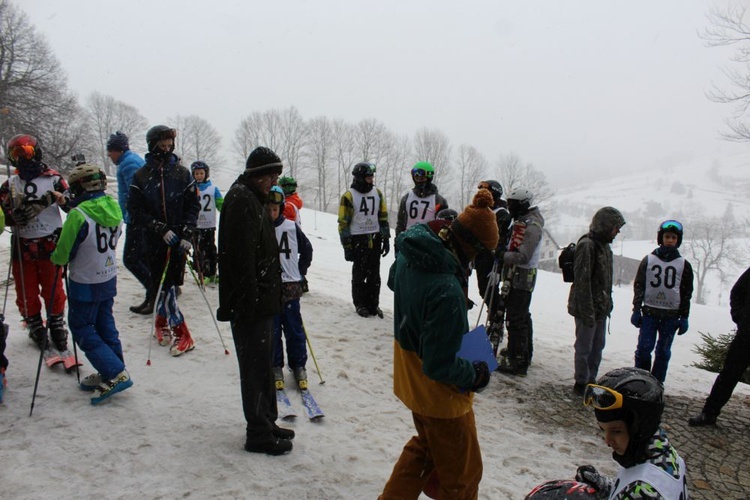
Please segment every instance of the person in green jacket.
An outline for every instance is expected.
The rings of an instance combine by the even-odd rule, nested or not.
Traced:
[[[481,390],[489,383],[490,373],[486,362],[469,360],[457,357],[464,335],[468,331],[466,283],[470,263],[481,249],[494,250],[498,243],[498,233],[491,192],[481,189],[474,197],[473,202],[452,223],[438,220],[412,226],[397,237],[399,252],[389,274],[388,286],[394,291],[394,393],[411,411],[417,434],[406,444],[380,499],[417,498],[430,479],[437,476],[439,498],[476,498],[482,474],[482,463],[473,410],[473,393]]]
[[[69,177],[69,183],[72,199],[69,203],[71,209],[63,225],[61,235],[50,261],[59,266],[68,264],[69,272],[68,322],[73,338],[97,372],[85,378],[80,384],[80,389],[92,392],[91,403],[95,405],[133,385],[125,366],[121,343],[113,314],[113,303],[117,290],[117,271],[116,246],[122,231],[123,216],[118,203],[104,192],[107,182],[105,173],[93,164],[83,164],[74,168]]]

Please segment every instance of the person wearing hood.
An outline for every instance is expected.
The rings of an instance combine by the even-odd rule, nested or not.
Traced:
[[[433,183],[434,171],[433,165],[425,161],[419,161],[412,167],[411,172],[414,187],[401,198],[397,215],[396,236],[417,223],[425,223],[435,220],[438,212],[449,207],[445,198],[439,194],[437,186]]]
[[[70,192],[72,196],[69,206],[71,210],[64,223],[57,247],[51,256],[51,261],[58,266],[69,265],[69,301],[68,320],[74,340],[84,353],[96,372],[84,378],[80,383],[80,389],[92,392],[90,402],[95,405],[133,385],[125,366],[122,348],[113,313],[114,298],[117,293],[117,263],[116,246],[122,231],[122,214],[117,202],[105,193],[107,181],[105,172],[95,166],[84,163],[74,168],[69,177]]]
[[[681,256],[678,249],[683,239],[683,225],[677,220],[667,220],[660,225],[657,235],[658,248],[642,259],[634,281],[634,295],[631,322],[640,331],[635,356],[635,366],[651,372],[660,382],[664,383],[671,354],[671,348],[675,335],[682,335],[687,332],[694,278],[691,263]],[[652,367],[652,353],[655,348],[655,355]]]
[[[489,383],[490,375],[487,363],[457,357],[464,335],[468,330],[466,284],[469,266],[481,249],[495,249],[499,240],[491,193],[481,189],[474,197],[473,201],[453,222],[441,221],[415,225],[396,237],[400,250],[389,272],[388,286],[394,293],[394,343],[393,386],[395,394],[411,412],[417,434],[407,442],[380,499],[417,498],[431,479],[437,478],[439,498],[476,498],[482,474],[482,462],[473,409],[473,393],[481,391]]]
[[[612,207],[603,207],[596,212],[589,227],[589,232],[578,240],[575,251],[574,272],[574,281],[571,286],[568,301],[568,313],[575,318],[576,334],[574,362],[575,369],[574,374],[575,381],[573,389],[576,394],[582,395],[586,385],[593,382],[597,376],[605,343],[606,321],[613,308],[612,294],[613,278],[613,256],[610,244],[626,223],[620,211]]]
[[[130,184],[127,208],[133,224],[140,227],[144,233],[145,247],[149,262],[151,281],[147,293],[148,303],[145,310],[152,310],[156,306],[155,337],[161,346],[171,345],[169,354],[179,356],[195,348],[195,344],[177,302],[177,287],[182,285],[186,260],[191,249],[200,206],[196,185],[189,170],[180,164],[180,160],[174,153],[176,130],[163,125],[157,125],[148,130],[146,137],[148,148],[145,165],[136,171]]]
[[[62,226],[61,210],[67,211],[67,198],[62,194],[68,190],[68,186],[62,176],[42,161],[43,153],[41,144],[35,136],[20,134],[11,138],[6,147],[9,162],[17,170],[0,186],[0,202],[7,224],[13,228],[12,247],[12,270],[16,292],[16,304],[27,326],[29,336],[42,351],[50,345],[62,353],[68,353],[68,332],[65,327],[64,314],[66,295],[63,288],[62,271],[51,262],[50,257],[55,248]],[[45,327],[41,312],[43,300],[47,309],[47,323]],[[48,329],[53,344],[48,343]]]

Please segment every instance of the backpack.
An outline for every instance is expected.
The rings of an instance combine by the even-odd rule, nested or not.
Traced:
[[[576,243],[570,243],[569,245],[563,248],[558,258],[558,264],[562,272],[564,282],[569,283],[574,282],[574,271],[575,255]]]

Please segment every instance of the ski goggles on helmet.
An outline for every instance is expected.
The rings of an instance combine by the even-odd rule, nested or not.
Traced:
[[[613,410],[622,408],[623,402],[623,396],[618,392],[608,387],[592,384],[588,384],[585,389],[583,399],[584,406],[592,406],[596,409],[601,410]]]
[[[34,146],[29,144],[24,144],[20,145],[16,145],[11,147],[8,152],[10,161],[17,161],[20,159],[30,160],[34,158],[36,151]]]
[[[683,225],[679,221],[673,220],[669,220],[663,222],[660,227],[661,230],[666,231],[672,231],[683,232]]]
[[[427,171],[425,169],[421,168],[415,168],[411,170],[411,172],[412,176],[417,177],[427,177],[428,175]]]
[[[268,202],[273,203],[279,204],[283,202],[284,200],[284,196],[282,192],[271,190],[268,195]]]

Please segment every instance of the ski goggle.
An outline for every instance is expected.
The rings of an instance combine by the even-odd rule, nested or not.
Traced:
[[[623,396],[619,392],[607,387],[594,384],[588,384],[585,389],[583,399],[584,406],[592,406],[596,409],[601,410],[612,410],[622,408],[623,402]]]
[[[15,161],[22,159],[29,160],[33,159],[36,151],[33,145],[27,144],[17,145],[10,148],[9,152],[9,156],[10,160]]]
[[[284,196],[283,193],[273,190],[271,190],[268,195],[268,202],[271,203],[281,204],[284,200]]]
[[[413,168],[411,172],[412,176],[417,177],[427,177],[428,175],[427,171],[425,169],[419,168]]]
[[[683,232],[683,225],[679,221],[673,220],[669,220],[663,222],[660,227],[661,230],[666,231],[672,231]]]

